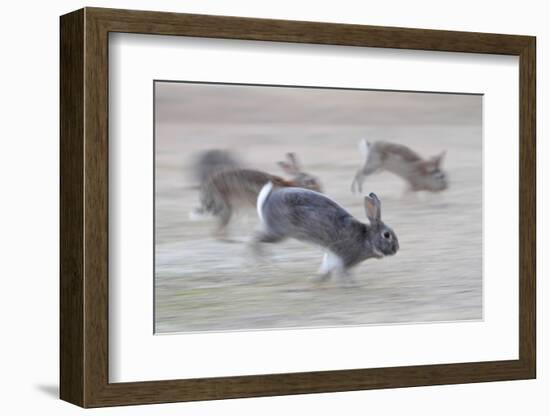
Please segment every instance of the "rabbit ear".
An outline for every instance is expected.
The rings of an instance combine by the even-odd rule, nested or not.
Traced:
[[[298,161],[295,154],[293,153],[287,153],[286,156],[288,161],[286,162],[282,161],[277,163],[287,174],[292,175],[297,175],[300,173],[300,169]]]
[[[296,171],[292,165],[287,162],[280,161],[278,164],[283,170],[285,172],[290,175],[296,175],[297,172]]]
[[[291,165],[293,166],[297,173],[298,172],[300,171],[300,165],[297,158],[296,154],[292,152],[286,154],[287,158]]]
[[[379,199],[374,193],[370,193],[369,196],[365,196],[364,201],[366,215],[372,225],[372,223],[381,221],[381,204]]]
[[[434,158],[436,157],[433,157],[427,160],[422,160],[417,162],[417,167],[423,175],[424,174],[428,174],[432,173],[438,169],[438,164],[439,162]]]
[[[437,167],[440,167],[441,164],[445,155],[446,155],[446,151],[442,151],[441,153],[433,157],[432,158],[432,159],[435,163]]]

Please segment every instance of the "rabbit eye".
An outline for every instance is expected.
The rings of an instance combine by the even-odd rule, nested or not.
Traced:
[[[389,239],[390,237],[390,233],[387,231],[386,230],[383,234],[383,236],[385,239]]]

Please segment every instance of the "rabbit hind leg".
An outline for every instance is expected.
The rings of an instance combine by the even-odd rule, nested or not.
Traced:
[[[363,184],[367,176],[368,176],[376,172],[381,167],[381,163],[379,159],[369,160],[362,168],[358,170],[352,182],[351,189],[353,193],[357,192],[362,193]]]
[[[263,251],[263,244],[268,243],[276,243],[281,241],[285,239],[285,236],[271,232],[268,230],[263,230],[256,233],[252,240],[251,245],[252,251],[255,257],[258,258],[263,257],[264,252]]]
[[[217,239],[224,240],[228,240],[228,226],[232,217],[233,211],[230,205],[225,204],[217,210],[216,214],[218,221],[214,234]]]

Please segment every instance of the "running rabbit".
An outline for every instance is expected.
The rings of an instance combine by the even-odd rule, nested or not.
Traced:
[[[256,253],[260,252],[260,243],[274,243],[290,238],[320,246],[326,251],[320,270],[318,280],[323,281],[329,279],[334,272],[346,283],[352,282],[349,272],[350,268],[369,258],[379,258],[396,254],[399,248],[398,239],[393,230],[382,222],[380,201],[374,192],[364,198],[365,211],[370,224],[365,224],[359,221],[333,200],[322,194],[314,191],[296,188],[275,189],[272,183],[268,183],[262,188],[257,201],[257,210],[264,229],[257,234],[253,242],[253,247]]]
[[[270,182],[276,187],[298,187],[321,191],[320,181],[315,177],[302,171],[295,154],[287,153],[287,161],[277,163],[293,178],[289,180],[262,171],[247,169],[237,169],[220,172],[211,176],[202,187],[200,197],[201,207],[194,211],[199,214],[209,213],[217,217],[219,221],[216,234],[221,237],[225,236],[226,228],[229,223],[235,208],[242,206],[255,207],[259,192],[266,183]]]
[[[351,185],[352,192],[362,192],[362,186],[364,181],[367,176],[377,171],[381,171],[385,170],[391,172],[405,180],[408,184],[411,191],[427,191],[436,192],[444,190],[448,187],[447,174],[441,169],[441,165],[445,152],[439,154],[428,159],[423,159],[416,153],[409,148],[403,145],[386,142],[375,142],[371,144],[365,140],[362,140],[359,145],[360,149],[365,161],[363,167],[358,170]]]

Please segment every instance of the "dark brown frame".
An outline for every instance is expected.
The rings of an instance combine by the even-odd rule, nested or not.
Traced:
[[[60,398],[80,406],[90,407],[342,391],[536,378],[536,372],[536,274],[536,220],[535,65],[536,42],[535,37],[353,25],[140,11],[86,8],[61,16],[60,57],[61,74],[60,107],[61,160],[60,325]],[[127,383],[109,383],[108,374],[108,33],[115,32],[288,42],[512,55],[519,56],[520,74],[520,127],[519,131],[520,173],[520,196],[519,335],[519,360],[330,371]]]

